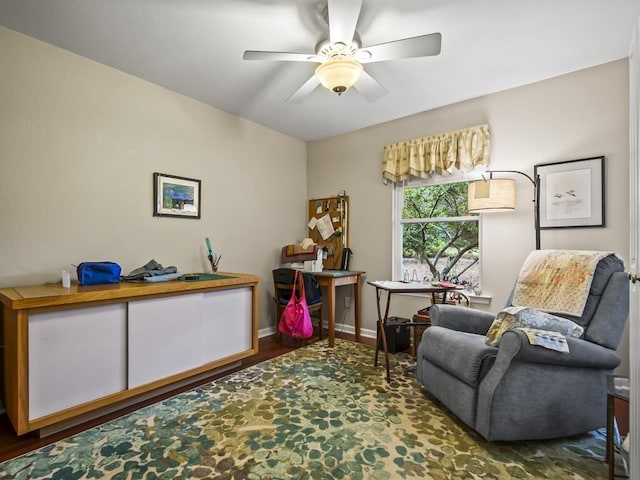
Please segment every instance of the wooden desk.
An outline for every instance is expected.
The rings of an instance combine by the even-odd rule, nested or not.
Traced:
[[[390,306],[391,296],[395,293],[426,293],[431,294],[431,300],[432,304],[436,303],[435,294],[444,293],[455,290],[461,290],[461,288],[455,287],[450,287],[436,286],[426,283],[411,282],[407,283],[395,281],[371,281],[366,283],[376,287],[377,310],[378,316],[376,336],[376,347],[374,364],[377,368],[378,360],[378,353],[380,349],[380,344],[382,343],[385,355],[387,381],[390,381],[389,359],[385,327],[388,317]],[[387,291],[386,304],[383,315],[381,307],[382,291]]]
[[[320,285],[326,287],[327,293],[328,315],[328,339],[330,348],[334,346],[335,338],[335,290],[337,286],[354,285],[354,297],[353,301],[355,320],[355,338],[358,342],[360,338],[361,316],[361,280],[365,272],[359,271],[325,270],[321,272],[312,272]]]

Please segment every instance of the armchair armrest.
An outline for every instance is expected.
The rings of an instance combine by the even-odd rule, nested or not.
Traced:
[[[429,311],[430,318],[432,325],[439,326],[455,330],[482,335],[486,335],[488,330],[495,318],[494,314],[466,307],[442,304],[433,304]]]
[[[615,351],[597,344],[579,338],[567,337],[567,341],[569,348],[569,353],[563,353],[535,345],[530,344],[525,333],[518,330],[508,330],[502,337],[499,348],[499,352],[503,351],[514,360],[527,363],[545,364],[570,367],[604,369],[615,369],[621,362]]]

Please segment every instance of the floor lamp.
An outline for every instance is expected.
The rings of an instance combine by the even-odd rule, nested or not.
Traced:
[[[511,179],[493,179],[493,173],[510,173],[522,175],[528,179],[532,184],[534,188],[534,197],[533,201],[534,213],[535,243],[536,250],[540,250],[540,237],[538,204],[539,186],[539,177],[533,178],[523,172],[511,170],[490,170],[483,173],[490,174],[488,179],[483,175],[481,180],[469,182],[468,187],[468,213],[487,213],[511,211],[515,209],[515,180]]]

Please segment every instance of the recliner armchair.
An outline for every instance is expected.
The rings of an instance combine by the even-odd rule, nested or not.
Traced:
[[[607,377],[621,361],[615,352],[623,335],[629,308],[629,286],[622,262],[616,255],[609,255],[599,261],[595,270],[583,315],[579,317],[557,314],[580,324],[585,330],[582,338],[567,337],[570,353],[562,353],[530,344],[525,333],[517,329],[507,330],[497,347],[485,344],[485,336],[495,318],[494,314],[459,306],[433,305],[430,310],[432,326],[425,331],[418,349],[416,375],[426,392],[436,398],[465,423],[490,441],[508,441],[557,438],[583,433],[606,426],[606,405]],[[513,292],[506,305],[511,305]]]

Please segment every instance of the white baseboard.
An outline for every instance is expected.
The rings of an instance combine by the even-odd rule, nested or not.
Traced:
[[[355,335],[355,326],[350,325],[337,324],[335,330],[339,332]],[[276,326],[260,329],[258,333],[260,338],[266,337],[272,335],[276,333]],[[376,332],[372,330],[368,329],[362,329],[361,327],[360,336],[367,338],[376,338]],[[327,328],[326,323],[323,327]]]

